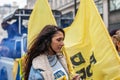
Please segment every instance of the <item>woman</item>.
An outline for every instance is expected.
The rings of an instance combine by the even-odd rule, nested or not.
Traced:
[[[57,79],[65,80],[69,80],[69,74],[66,61],[65,62],[65,58],[64,56],[61,52],[61,48],[62,48],[64,44],[63,42],[65,35],[64,31],[60,28],[56,26],[52,25],[48,25],[43,28],[43,29],[35,39],[32,43],[29,49],[28,50],[26,61],[25,74],[25,80],[59,80]],[[80,80],[80,77],[78,76],[76,76],[72,79],[75,80]]]

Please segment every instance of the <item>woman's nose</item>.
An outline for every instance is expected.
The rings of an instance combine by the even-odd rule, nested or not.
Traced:
[[[61,46],[64,46],[64,42],[62,40],[61,42]]]

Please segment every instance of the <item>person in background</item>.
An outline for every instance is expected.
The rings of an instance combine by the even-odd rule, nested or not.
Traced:
[[[115,36],[113,36],[117,34],[116,33],[118,29],[114,29],[116,30],[112,30],[110,33],[111,38],[116,49],[117,49],[117,40]]]
[[[116,29],[116,30],[111,31],[110,35],[114,44],[116,49],[120,56],[120,29]]]
[[[26,57],[26,65],[24,71],[25,72],[24,77],[25,80],[80,80],[80,76],[79,75],[75,75],[72,79],[68,78],[70,77],[67,64],[65,56],[63,55],[61,49],[64,45],[63,41],[65,37],[65,33],[64,33],[63,29],[62,29],[59,27],[52,25],[46,25],[38,35],[33,41],[31,44],[31,45],[28,49],[28,51]]]
[[[120,29],[118,29],[115,34],[119,35],[120,33]]]
[[[120,56],[120,30],[119,30],[115,32],[117,33],[116,34],[112,36],[116,39],[116,42],[117,50]]]

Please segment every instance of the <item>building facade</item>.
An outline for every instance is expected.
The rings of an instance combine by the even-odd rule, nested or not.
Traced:
[[[114,29],[119,29],[120,27],[120,0],[94,0],[99,12],[102,17],[105,24],[108,30],[111,31]],[[64,19],[74,19],[76,12],[80,3],[80,0],[48,0],[52,9],[52,10],[56,10],[60,11],[62,15],[61,17]],[[35,0],[28,0],[28,5],[29,7],[27,8],[33,8],[33,6],[35,2]]]
[[[27,0],[27,8],[29,9],[33,9],[34,5],[36,1],[37,0]]]
[[[109,2],[109,19],[108,17],[109,23],[109,31],[113,30],[114,29],[120,29],[120,0],[111,0],[107,1]]]

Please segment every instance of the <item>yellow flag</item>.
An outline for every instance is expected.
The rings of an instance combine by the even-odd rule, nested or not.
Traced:
[[[82,78],[86,80],[120,80],[120,60],[117,51],[116,51],[111,39],[105,26],[98,12],[93,0],[80,0],[80,5],[76,16],[74,21],[71,26],[66,29],[65,28],[66,35],[65,40],[65,44],[66,52],[70,55],[70,59],[74,67],[74,70],[81,75]]]
[[[52,24],[50,25],[55,24],[56,26],[56,22],[53,15],[52,16],[52,12],[50,8],[49,4],[47,0],[37,0],[35,4],[34,8],[31,14],[28,25],[28,46],[31,42],[41,30],[45,25]]]

